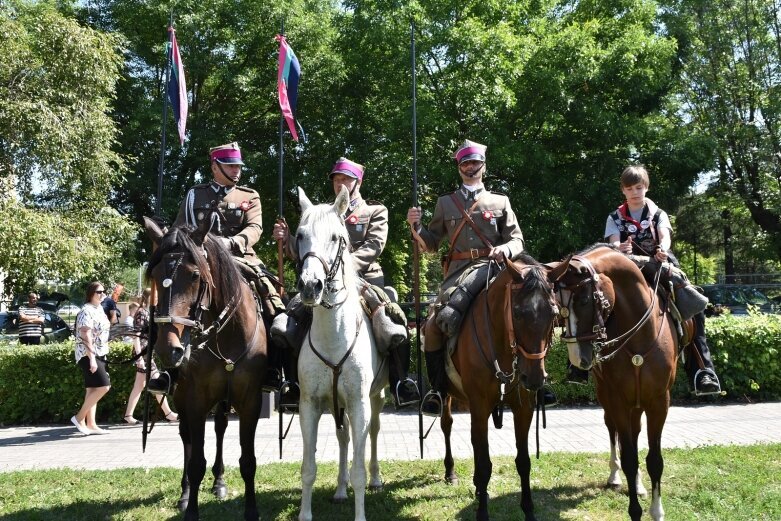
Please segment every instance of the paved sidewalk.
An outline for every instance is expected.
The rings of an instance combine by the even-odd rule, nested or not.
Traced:
[[[182,451],[177,424],[157,424],[149,436],[146,452],[141,451],[141,430],[139,426],[110,425],[108,434],[83,436],[72,425],[0,428],[0,472],[29,469],[63,468],[106,469],[133,467],[181,467]],[[736,444],[781,443],[781,403],[746,404],[671,407],[663,437],[663,448]],[[564,408],[557,407],[547,411],[547,429],[540,431],[540,449],[542,453],[561,451],[572,452],[609,452],[607,432],[602,420],[602,410],[598,407]],[[417,414],[383,412],[378,455],[383,461],[419,459]],[[260,419],[255,444],[259,464],[279,461],[278,416],[273,412],[271,419]],[[511,411],[505,414],[504,429],[489,428],[489,441],[492,455],[515,455],[515,446]],[[318,461],[334,461],[339,456],[332,415],[324,415],[319,428]],[[454,458],[472,458],[469,414],[456,414],[452,437]],[[297,416],[284,443],[282,461],[300,462],[302,445]],[[231,418],[225,440],[225,465],[237,466],[240,453],[238,441],[238,421]],[[425,459],[441,459],[444,455],[444,439],[437,421],[425,443],[424,454]],[[213,428],[208,424],[206,443],[207,461],[211,464],[215,453]],[[529,445],[532,455],[535,449],[533,422]],[[648,448],[643,432],[641,436],[641,448]],[[432,420],[424,417],[424,430]]]

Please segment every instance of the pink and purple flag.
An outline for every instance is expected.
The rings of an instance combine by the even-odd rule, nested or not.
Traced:
[[[174,28],[169,26],[168,30],[170,34],[171,54],[171,68],[167,87],[168,97],[171,103],[180,139],[180,144],[184,144],[185,136],[186,122],[188,111],[188,101],[183,66],[177,43]]]
[[[296,122],[295,117],[297,102],[298,90],[298,86],[300,75],[300,64],[295,54],[283,35],[277,35],[276,39],[280,44],[278,78],[278,88],[279,102],[281,110],[294,141],[298,142],[299,138],[296,129]]]

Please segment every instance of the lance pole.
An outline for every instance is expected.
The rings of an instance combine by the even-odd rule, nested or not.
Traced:
[[[423,373],[420,339],[421,335],[420,285],[420,253],[418,241],[413,236],[413,285],[416,337],[417,386],[422,393]],[[417,150],[416,83],[416,61],[415,38],[415,27],[414,20],[410,20],[411,45],[412,107],[412,175],[413,180],[412,201],[413,207],[418,208]],[[418,417],[420,457],[423,458],[423,420],[422,413],[419,407]]]
[[[279,189],[278,198],[278,213],[277,222],[286,224],[284,216],[284,181],[283,177],[284,173],[284,115],[280,114],[280,118],[278,136],[279,134],[278,173],[278,185]],[[284,295],[284,261],[283,240],[277,240],[278,266],[278,276],[280,283],[280,295]],[[281,30],[280,34],[284,37],[284,18],[281,23]]]

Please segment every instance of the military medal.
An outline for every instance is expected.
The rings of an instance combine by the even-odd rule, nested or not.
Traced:
[[[230,202],[228,204],[228,209],[231,210],[236,209],[237,207],[236,203]]]
[[[250,203],[247,201],[242,201],[240,204],[239,208],[243,211],[245,212],[249,210],[250,206]]]
[[[492,212],[487,210],[485,211],[484,211],[482,215],[484,220],[488,221],[492,220],[493,216]]]
[[[349,216],[347,220],[347,223],[353,225],[357,224],[358,220],[358,217],[354,214],[353,214]]]

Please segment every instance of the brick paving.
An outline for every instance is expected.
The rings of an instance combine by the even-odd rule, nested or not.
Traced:
[[[141,430],[139,426],[107,425],[108,434],[83,436],[71,424],[0,428],[0,472],[29,469],[67,468],[106,469],[137,467],[181,467],[182,451],[177,424],[157,424],[149,436],[146,452],[141,451]],[[683,406],[670,409],[663,436],[663,447],[694,447],[706,445],[745,445],[761,443],[781,443],[781,402],[774,403]],[[608,452],[609,443],[600,407],[563,408],[557,407],[547,411],[547,429],[540,431],[540,452]],[[412,460],[420,457],[418,438],[418,415],[406,412],[397,413],[391,409],[382,414],[378,456],[383,460]],[[260,419],[255,440],[258,464],[279,462],[278,416],[273,412],[270,419]],[[334,419],[325,414],[320,422],[317,457],[319,461],[335,461],[338,456],[338,445],[334,431]],[[489,429],[489,441],[492,455],[515,455],[515,445],[511,412],[505,414],[503,430]],[[459,413],[455,417],[452,440],[455,458],[472,458],[469,414]],[[302,445],[297,416],[284,443],[282,461],[292,462],[301,461]],[[240,453],[238,441],[238,421],[232,418],[229,424],[224,447],[226,465],[237,466]],[[437,421],[425,442],[423,458],[440,460],[444,454],[444,439]],[[215,453],[213,428],[210,421],[207,426],[206,449],[207,461],[211,462]],[[529,444],[531,453],[535,451],[533,424]],[[644,433],[640,437],[641,448],[648,448]],[[432,420],[424,417],[424,430]]]

